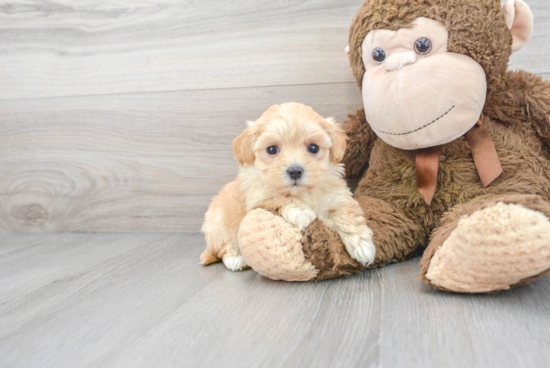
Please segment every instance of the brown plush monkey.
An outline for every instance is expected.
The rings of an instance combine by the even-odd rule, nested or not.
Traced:
[[[507,71],[509,56],[530,40],[533,18],[527,5],[522,0],[508,0],[501,9],[500,0],[366,0],[351,25],[348,51],[353,72],[362,91],[365,108],[343,124],[349,139],[344,160],[347,176],[361,178],[354,195],[361,205],[377,246],[376,266],[399,261],[423,252],[421,278],[438,289],[469,293],[498,291],[529,282],[550,271],[550,82],[524,71]],[[253,268],[271,278],[289,280],[309,280],[333,277],[362,270],[342,250],[342,246],[322,224],[314,223],[302,235],[278,221],[275,210],[258,209],[248,215],[243,223],[239,240],[245,257]],[[293,246],[269,249],[260,242],[278,236],[278,243]]]

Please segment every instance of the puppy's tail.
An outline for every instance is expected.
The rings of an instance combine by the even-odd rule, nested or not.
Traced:
[[[220,261],[221,260],[217,256],[211,249],[208,248],[201,254],[200,259],[200,263],[204,265],[209,265]]]

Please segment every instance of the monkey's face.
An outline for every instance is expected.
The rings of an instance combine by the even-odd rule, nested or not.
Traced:
[[[410,150],[430,147],[450,142],[465,134],[478,120],[484,107],[487,90],[486,76],[481,66],[473,59],[464,55],[447,51],[448,33],[444,26],[435,20],[419,17],[412,24],[412,28],[402,28],[397,31],[383,30],[374,30],[369,32],[362,43],[362,58],[366,70],[362,82],[363,101],[367,120],[377,136],[394,147]]]

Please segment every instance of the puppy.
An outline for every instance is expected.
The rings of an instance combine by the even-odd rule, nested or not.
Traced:
[[[340,162],[343,157],[346,145],[346,137],[339,124],[335,124],[332,118],[324,119],[310,107],[297,103],[287,103],[271,106],[256,122],[249,122],[248,127],[232,142],[235,156],[241,166],[237,179],[226,185],[213,200],[206,214],[203,228],[207,246],[200,258],[202,264],[206,265],[222,260],[228,269],[235,271],[248,267],[238,248],[238,232],[241,221],[248,212],[264,203],[280,205],[282,217],[302,231],[318,216],[331,230],[338,233],[351,257],[365,265],[372,263],[375,255],[375,247],[372,240],[372,231],[367,227],[360,206],[354,199],[343,178],[344,168]]]

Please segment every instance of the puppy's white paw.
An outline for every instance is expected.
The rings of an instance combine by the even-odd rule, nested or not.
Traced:
[[[239,256],[227,256],[223,258],[223,262],[226,267],[227,268],[232,271],[240,271],[248,266],[243,256],[241,255],[237,255]]]
[[[372,240],[372,231],[367,228],[368,231],[362,231],[360,235],[348,236],[343,239],[347,251],[351,257],[361,263],[362,265],[367,266],[373,263],[375,256],[376,251],[375,246]]]
[[[310,207],[305,205],[300,206],[292,205],[294,206],[288,206],[283,209],[282,214],[283,218],[288,222],[298,227],[299,231],[303,231],[310,224],[315,220],[317,216],[315,212]]]

